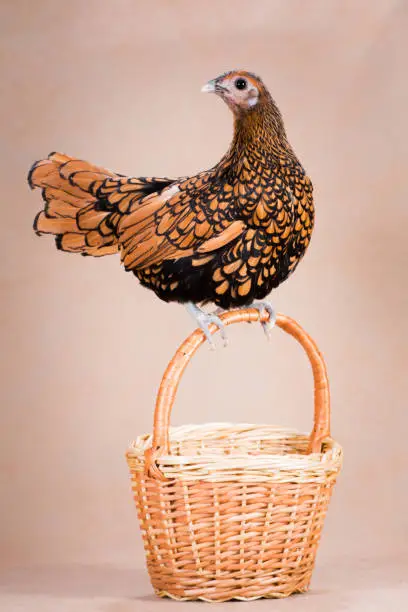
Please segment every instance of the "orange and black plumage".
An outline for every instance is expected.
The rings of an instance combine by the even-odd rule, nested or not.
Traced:
[[[28,176],[30,186],[43,188],[44,207],[35,218],[34,227],[39,234],[55,234],[57,246],[60,250],[98,257],[119,252],[126,270],[132,271],[143,285],[151,289],[163,300],[194,304],[212,302],[224,309],[251,304],[255,300],[262,300],[292,273],[307,249],[313,228],[314,216],[312,185],[288,141],[280,112],[260,78],[245,71],[231,71],[209,82],[202,90],[217,93],[228,105],[234,113],[234,136],[229,150],[216,166],[195,176],[180,178],[129,178],[57,152],[34,164]]]

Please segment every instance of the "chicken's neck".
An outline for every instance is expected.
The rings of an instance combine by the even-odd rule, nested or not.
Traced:
[[[277,163],[299,163],[293,150],[288,142],[282,118],[278,109],[272,100],[268,100],[258,108],[234,117],[234,135],[229,152],[231,161],[247,155],[251,157],[273,161]]]

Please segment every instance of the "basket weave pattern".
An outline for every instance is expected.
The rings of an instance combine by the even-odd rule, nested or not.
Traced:
[[[334,484],[341,466],[342,449],[329,435],[329,395],[324,363],[313,342],[297,324],[283,315],[278,315],[277,324],[299,340],[310,357],[315,381],[315,425],[311,436],[273,426],[223,423],[169,428],[170,413],[180,377],[191,357],[204,340],[202,332],[196,331],[181,346],[165,373],[157,400],[153,436],[140,436],[128,450],[127,457],[135,500],[144,542],[150,579],[156,594],[180,600],[226,601],[232,599],[250,600],[262,597],[281,597],[308,590],[324,519]],[[259,312],[249,309],[223,314],[224,324],[247,320],[259,320]]]

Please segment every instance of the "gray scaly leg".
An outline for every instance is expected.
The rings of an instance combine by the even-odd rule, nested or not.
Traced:
[[[204,333],[210,345],[210,349],[215,349],[215,345],[211,334],[209,330],[209,325],[213,323],[218,326],[221,336],[223,340],[224,346],[227,346],[227,337],[225,327],[221,319],[217,315],[213,314],[208,314],[202,310],[192,302],[188,302],[186,305],[187,310],[194,319],[199,327]]]

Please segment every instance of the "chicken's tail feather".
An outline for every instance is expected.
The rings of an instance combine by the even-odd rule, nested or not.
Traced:
[[[77,159],[58,153],[51,153],[48,157],[35,163],[28,174],[28,182],[32,188],[42,188],[44,207],[36,216],[34,222],[34,230],[39,234],[51,234],[55,236],[57,248],[65,251],[95,256],[100,256],[116,253],[119,247],[115,233],[115,229],[119,215],[104,199],[98,199],[97,192],[100,186],[110,181],[115,186],[121,175]]]

